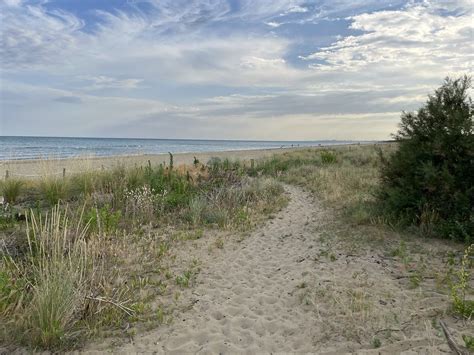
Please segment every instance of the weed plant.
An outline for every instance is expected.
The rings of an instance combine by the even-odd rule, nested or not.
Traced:
[[[458,314],[467,319],[471,319],[474,314],[474,301],[468,298],[467,296],[470,290],[470,271],[473,267],[474,249],[474,244],[472,244],[466,248],[462,258],[461,264],[456,274],[456,279],[451,285],[451,296],[453,311]]]

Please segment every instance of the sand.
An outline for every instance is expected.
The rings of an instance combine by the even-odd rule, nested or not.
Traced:
[[[149,160],[152,165],[169,164],[169,154],[158,154],[148,155],[144,155],[128,156],[96,157],[90,156],[64,159],[48,159],[20,160],[0,161],[0,177],[4,178],[7,171],[9,175],[21,178],[36,178],[53,175],[62,176],[64,168],[67,174],[72,174],[89,170],[107,169],[118,165],[129,166],[147,166]],[[178,153],[173,155],[173,159],[176,166],[193,164],[195,156],[201,162],[205,164],[213,157],[236,159],[250,161],[248,160],[267,157],[277,154],[281,154],[285,152],[309,148],[283,148],[281,149],[270,149],[214,152],[196,153]]]
[[[234,353],[245,352],[249,353],[268,352],[308,352],[312,350],[311,335],[315,321],[311,314],[297,306],[297,299],[293,293],[301,276],[310,266],[303,260],[308,246],[303,234],[309,232],[307,224],[312,217],[312,211],[305,196],[297,189],[289,188],[293,199],[285,212],[269,223],[264,230],[258,230],[242,242],[236,250],[228,249],[213,262],[199,276],[199,282],[193,293],[197,301],[192,310],[184,314],[167,329],[155,332],[136,338],[134,342],[116,350],[127,352],[142,352],[155,351],[167,353]]]
[[[350,353],[365,354],[427,354],[450,353],[441,332],[432,325],[433,316],[444,317],[448,296],[429,290],[431,285],[412,290],[406,286],[407,279],[397,277],[400,265],[381,254],[370,251],[359,253],[350,252],[335,244],[326,225],[332,223],[330,212],[308,193],[296,187],[285,186],[290,201],[289,205],[243,239],[234,238],[226,239],[223,249],[210,253],[206,245],[194,246],[187,252],[203,261],[196,283],[183,296],[183,302],[189,305],[186,310],[176,314],[172,322],[149,332],[140,332],[132,338],[125,337],[118,340],[118,347],[107,340],[91,343],[83,351],[90,353],[109,351],[116,353],[201,354],[246,354],[295,353],[340,354]],[[473,330],[472,323],[455,322],[451,320],[448,325],[461,345],[459,328],[465,333]],[[373,338],[381,339],[381,348],[374,349]]]

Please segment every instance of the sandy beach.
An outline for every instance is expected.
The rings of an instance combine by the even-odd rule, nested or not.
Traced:
[[[12,177],[27,178],[38,178],[43,176],[58,175],[62,175],[65,168],[66,174],[71,174],[91,170],[108,169],[118,165],[127,167],[138,166],[147,166],[149,161],[152,165],[169,164],[169,154],[142,154],[144,155],[126,156],[118,156],[102,157],[86,156],[74,158],[60,159],[8,160],[10,161],[0,161],[0,175],[3,179],[7,174]],[[235,159],[248,161],[252,159],[257,159],[300,149],[320,149],[320,147],[304,148],[297,148],[268,149],[252,150],[226,151],[191,153],[179,153],[173,154],[173,158],[175,166],[193,164],[195,156],[202,163],[206,163],[213,157]]]

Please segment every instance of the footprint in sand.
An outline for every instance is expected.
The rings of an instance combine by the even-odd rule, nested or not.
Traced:
[[[235,248],[225,248],[221,257],[206,266],[206,271],[199,275],[195,293],[204,296],[207,302],[205,307],[196,307],[191,311],[185,322],[175,322],[144,335],[135,337],[133,344],[127,344],[117,351],[130,352],[142,351],[163,353],[173,351],[177,352],[220,353],[247,352],[251,353],[266,352],[310,352],[313,348],[311,332],[315,319],[310,313],[291,312],[289,308],[296,303],[293,293],[295,287],[282,273],[283,269],[293,275],[300,275],[304,271],[304,263],[291,262],[300,257],[297,253],[308,249],[305,240],[294,236],[306,236],[305,221],[310,220],[316,207],[302,191],[294,187],[286,186],[291,199],[287,208],[279,213],[270,223],[255,231]],[[286,214],[291,214],[290,220]]]

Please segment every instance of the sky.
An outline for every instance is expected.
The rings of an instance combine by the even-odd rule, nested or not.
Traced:
[[[230,139],[303,140],[333,139],[368,140],[386,140],[396,131],[401,112],[416,110],[447,76],[454,77],[472,72],[474,53],[473,28],[473,5],[471,0],[407,1],[389,0],[201,0],[0,0],[0,135]]]

